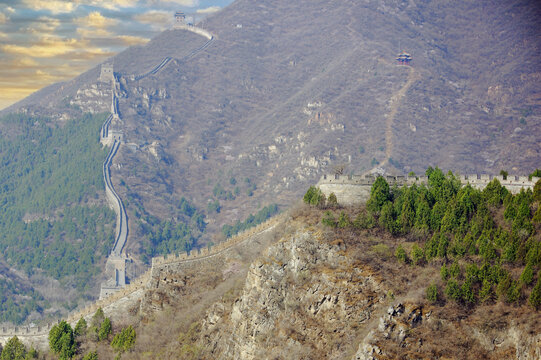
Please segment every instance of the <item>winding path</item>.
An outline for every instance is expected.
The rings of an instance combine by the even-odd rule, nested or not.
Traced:
[[[409,89],[418,79],[418,74],[414,68],[408,65],[409,72],[407,81],[402,88],[397,91],[391,98],[389,102],[391,106],[391,111],[387,114],[385,135],[386,147],[386,157],[380,166],[386,165],[391,157],[393,150],[393,134],[392,127],[393,129],[394,120],[398,111],[402,99],[406,94]]]

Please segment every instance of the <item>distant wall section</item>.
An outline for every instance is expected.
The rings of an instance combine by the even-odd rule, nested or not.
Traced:
[[[344,205],[353,205],[365,203],[369,199],[371,188],[377,177],[370,175],[324,175],[317,184],[327,198],[332,192],[336,195],[338,203]],[[493,180],[496,179],[508,190],[514,194],[519,193],[521,189],[529,189],[533,190],[534,185],[541,178],[535,177],[530,180],[525,176],[508,175],[505,180],[502,176],[484,175],[475,175],[460,175],[458,178],[463,186],[469,184],[474,188],[482,190]],[[386,181],[391,185],[403,186],[405,185],[410,186],[414,184],[428,184],[428,177],[424,176],[385,176]]]

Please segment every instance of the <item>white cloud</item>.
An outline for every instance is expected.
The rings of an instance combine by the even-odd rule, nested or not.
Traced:
[[[40,17],[30,25],[27,29],[27,31],[33,34],[45,35],[46,34],[52,34],[60,25],[60,21],[57,19],[49,17]]]
[[[199,6],[199,0],[169,0],[171,1],[166,1],[166,2],[186,7],[195,7]],[[159,0],[147,0],[146,3],[150,5],[152,5],[156,7],[160,7],[160,5],[162,5],[163,1]]]
[[[83,28],[79,28],[78,27],[77,32],[83,39],[100,38],[109,38],[113,36],[114,36],[110,31],[103,29],[99,29],[91,28],[93,29]]]
[[[173,16],[172,12],[167,12],[154,10],[141,14],[135,15],[133,19],[141,23],[153,25],[154,24],[168,24],[172,22]]]
[[[0,24],[5,24],[7,22],[8,18],[5,14],[0,12]]]
[[[145,38],[135,36],[123,35],[119,35],[121,36],[117,36],[117,38],[121,39],[124,45],[128,46],[145,44],[150,40]]]
[[[202,9],[198,9],[196,12],[196,13],[201,14],[209,14],[217,12],[221,10],[221,7],[217,6],[213,6]]]
[[[77,0],[78,3],[82,3],[86,5],[90,5],[107,9],[112,10],[117,10],[121,8],[125,8],[137,6],[138,0]]]
[[[90,12],[86,17],[77,19],[77,22],[85,26],[94,28],[99,29],[104,29],[117,23],[117,20],[105,17],[98,11]]]
[[[36,58],[51,58],[77,52],[80,52],[81,48],[85,52],[100,53],[104,53],[104,51],[100,49],[90,47],[87,41],[74,39],[64,39],[51,36],[47,36],[28,46],[17,45],[13,44],[8,44],[0,46],[3,51],[10,54],[22,56],[26,56]]]
[[[71,12],[75,9],[75,5],[72,1],[52,0],[22,0],[22,3],[28,8],[34,10],[47,10],[54,14],[67,13]]]

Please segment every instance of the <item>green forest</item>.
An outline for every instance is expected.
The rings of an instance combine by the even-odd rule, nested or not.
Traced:
[[[98,262],[110,251],[114,238],[115,213],[98,201],[98,194],[103,193],[102,164],[109,149],[102,148],[98,140],[100,127],[105,119],[105,115],[84,115],[61,124],[46,118],[33,117],[22,114],[11,114],[0,119],[0,213],[0,259],[30,276],[36,273],[43,273],[61,281],[62,285],[75,287],[81,292],[88,290],[92,278],[99,273]],[[24,296],[14,296],[14,285],[7,282],[0,282],[0,321],[22,322],[30,311],[38,311],[47,306],[36,292],[30,292]]]
[[[533,192],[529,189],[513,195],[495,179],[481,191],[470,186],[463,186],[452,171],[445,175],[438,167],[427,169],[428,184],[399,187],[390,187],[383,177],[379,177],[372,186],[370,199],[353,220],[344,211],[340,211],[337,219],[334,211],[326,210],[321,223],[334,228],[381,229],[387,231],[398,239],[406,237],[413,244],[408,251],[400,244],[396,247],[395,256],[403,265],[420,267],[441,264],[440,271],[441,282],[430,284],[426,290],[427,299],[434,303],[452,301],[468,306],[473,306],[478,303],[500,300],[512,304],[529,304],[535,308],[541,308],[541,239],[540,235],[541,215],[541,180],[536,183]],[[327,200],[318,188],[311,187],[304,197],[306,203],[324,208],[337,208],[336,199],[331,193]]]
[[[264,222],[271,217],[279,212],[278,205],[276,204],[272,204],[265,207],[258,211],[255,215],[251,214],[242,222],[238,221],[233,225],[224,225],[222,228],[222,232],[226,237],[230,237],[235,235],[242,231],[258,225]]]

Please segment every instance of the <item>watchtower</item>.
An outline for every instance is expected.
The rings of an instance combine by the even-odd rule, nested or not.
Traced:
[[[101,69],[100,74],[99,81],[106,82],[110,82],[112,81],[114,77],[113,68],[113,64],[111,63],[105,63],[101,65]]]
[[[399,65],[409,65],[412,60],[412,58],[410,54],[406,52],[399,53],[396,59],[397,60]]]
[[[184,25],[186,21],[186,15],[181,11],[177,11],[174,16],[175,18],[175,23],[178,25]]]

